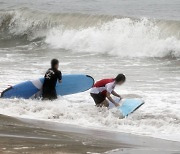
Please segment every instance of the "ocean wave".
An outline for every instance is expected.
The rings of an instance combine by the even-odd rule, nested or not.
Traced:
[[[180,40],[173,36],[166,37],[162,36],[160,31],[158,27],[152,22],[146,19],[143,19],[139,21],[134,21],[128,18],[122,19],[115,19],[112,21],[105,23],[100,26],[96,27],[91,27],[83,29],[77,29],[65,30],[65,31],[61,28],[54,28],[50,30],[47,34],[45,42],[53,48],[63,48],[67,50],[71,50],[75,52],[92,52],[104,54],[109,54],[117,56],[126,57],[168,57],[166,56],[179,57],[180,55]]]
[[[21,40],[19,41],[25,40],[26,42],[40,40],[48,44],[50,48],[61,48],[75,52],[86,52],[102,54],[108,54],[116,56],[127,57],[169,57],[167,56],[176,57],[180,57],[180,22],[176,21],[170,21],[146,19],[146,18],[141,19],[137,19],[125,17],[115,16],[100,15],[96,15],[61,13],[56,13],[40,12],[24,8],[22,9],[9,11],[0,13],[0,36],[1,40]]]

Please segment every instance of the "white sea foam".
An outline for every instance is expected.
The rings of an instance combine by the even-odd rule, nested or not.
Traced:
[[[104,54],[108,54],[120,56],[125,57],[160,57],[171,56],[180,57],[180,42],[177,38],[172,36],[166,37],[161,37],[161,29],[152,22],[146,19],[143,19],[139,21],[134,21],[128,18],[123,19],[115,19],[106,23],[105,23],[100,26],[96,27],[92,27],[81,29],[75,29],[65,30],[62,28],[54,28],[50,30],[46,38],[46,43],[50,44],[51,47],[56,48],[62,48],[76,52],[92,52]]]
[[[179,112],[180,108],[177,101],[178,93],[171,94],[165,93],[161,93],[157,94],[153,93],[151,95],[143,93],[139,93],[139,95],[143,95],[146,103],[137,111],[127,118],[123,119],[119,119],[117,110],[109,110],[105,108],[98,108],[94,106],[92,100],[87,93],[85,94],[81,94],[65,97],[52,102],[50,101],[45,101],[16,99],[12,100],[8,103],[7,100],[1,100],[0,107],[0,113],[14,116],[18,116],[28,118],[48,120],[69,124],[74,124],[76,125],[90,128],[103,129],[111,131],[117,131],[121,132],[132,133],[142,135],[154,136],[174,140],[180,140],[176,136],[180,136],[179,130],[180,128],[179,124],[180,120]],[[174,97],[171,101],[174,101],[174,105],[169,102],[169,96]],[[163,97],[159,97],[159,95],[163,95]]]

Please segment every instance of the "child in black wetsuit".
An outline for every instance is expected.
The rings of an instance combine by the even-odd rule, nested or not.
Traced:
[[[62,76],[61,71],[58,70],[59,66],[59,61],[56,59],[52,59],[51,62],[51,68],[47,70],[46,74],[45,72],[43,87],[42,94],[43,100],[52,100],[57,99],[57,95],[55,87],[56,87],[57,79],[60,83],[62,79]]]

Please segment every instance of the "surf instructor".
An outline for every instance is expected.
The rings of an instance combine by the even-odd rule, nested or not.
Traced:
[[[42,94],[43,100],[52,100],[57,99],[57,95],[55,87],[56,87],[57,79],[60,83],[62,79],[62,76],[61,71],[58,70],[59,66],[59,61],[56,59],[52,59],[51,62],[51,68],[49,68],[45,74],[44,79]]]
[[[117,78],[105,79],[103,79],[99,81],[96,82],[90,92],[91,97],[93,98],[95,103],[97,107],[101,107],[103,106],[108,107],[109,105],[109,104],[106,98],[108,98],[108,100],[112,102],[115,106],[119,106],[119,104],[114,101],[111,96],[111,94],[115,96],[120,98],[121,100],[121,96],[114,91],[114,89],[116,86],[117,85],[121,85],[125,82],[126,78],[124,74],[119,74],[115,77]]]

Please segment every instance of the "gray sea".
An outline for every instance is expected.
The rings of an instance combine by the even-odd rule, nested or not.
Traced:
[[[38,100],[10,99],[0,99],[0,114],[23,118],[45,120],[54,122],[104,130],[130,133],[180,141],[180,58],[180,0],[71,0],[0,0],[0,90],[2,91],[10,85],[13,85],[26,80],[32,80],[43,76],[46,71],[50,66],[50,60],[53,58],[58,58],[60,62],[60,69],[63,74],[83,73],[91,75],[97,80],[104,78],[114,77],[119,73],[123,73],[127,76],[127,81],[122,87],[118,87],[116,91],[121,94],[127,96],[137,95],[145,101],[145,105],[125,119],[118,119],[115,111],[104,109],[99,109],[94,106],[93,100],[89,97],[89,92],[63,97],[59,97],[58,100],[52,102],[48,101],[43,102]]]

